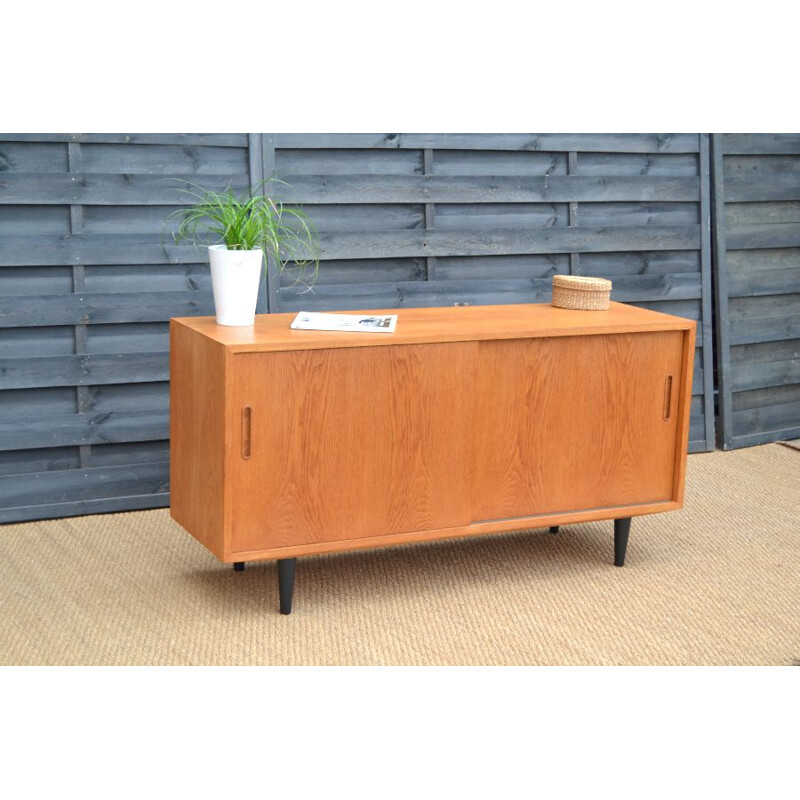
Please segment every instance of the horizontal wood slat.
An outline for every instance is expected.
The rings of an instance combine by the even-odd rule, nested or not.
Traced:
[[[320,233],[320,256],[322,260],[356,258],[485,255],[656,250],[693,250],[700,246],[700,225],[672,225],[667,226],[632,226],[580,228],[548,228],[536,230],[499,230],[476,234],[471,232],[438,230],[376,231],[366,236],[362,233]],[[35,266],[85,264],[195,263],[203,258],[202,251],[186,246],[178,246],[154,236],[138,235],[96,235],[92,236],[37,236],[35,250],[30,237],[7,236],[0,240],[0,266]]]
[[[784,340],[778,343],[760,344],[755,344],[735,347],[731,349],[731,364],[736,365],[759,364],[774,361],[780,361],[800,359],[800,338]]]
[[[86,235],[77,234],[64,236],[5,236],[0,239],[0,266],[94,265],[138,265],[176,263],[194,263],[207,259],[201,250],[188,246],[176,246],[169,235],[108,234]]]
[[[722,150],[724,155],[735,154],[768,155],[779,154],[800,155],[800,134],[751,134],[744,133],[740,134],[721,134]]]
[[[795,174],[769,174],[769,180],[765,180],[763,175],[734,176],[726,179],[726,202],[782,201],[796,200],[800,199],[800,178]]]
[[[386,148],[507,150],[548,151],[675,153],[694,153],[699,151],[699,138],[697,134],[527,134],[412,133],[364,134],[337,133],[327,134],[279,133],[273,135],[276,148],[347,148],[382,149]]]
[[[727,269],[732,277],[740,277],[751,272],[757,273],[763,271],[800,268],[800,248],[768,248],[756,250],[736,250],[726,253],[726,261]]]
[[[491,179],[469,176],[384,175],[378,183],[373,176],[301,175],[284,175],[290,187],[275,187],[273,194],[288,203],[310,203],[529,202],[688,201],[697,200],[698,178],[606,176],[588,177],[575,176],[530,178],[498,176]],[[246,178],[211,175],[198,176],[191,174],[169,176],[141,174],[33,173],[0,173],[0,204],[36,204],[55,205],[69,203],[93,205],[189,205],[195,201],[180,190],[186,188],[179,181],[201,182],[204,188],[221,191],[229,186],[240,192],[247,186]]]
[[[188,291],[184,292],[151,292],[107,293],[36,296],[25,296],[23,302],[19,297],[0,298],[0,327],[10,328],[26,326],[167,321],[174,316],[198,316],[214,314],[213,295],[209,292]]]
[[[783,269],[764,271],[754,271],[747,274],[736,275],[732,274],[729,283],[729,297],[733,298],[780,294],[793,292],[797,292],[800,287],[800,261],[798,261],[798,267],[794,269]]]
[[[538,253],[601,252],[648,250],[664,250],[697,249],[700,243],[700,225],[676,225],[672,226],[603,227],[589,228],[549,228],[537,230],[501,230],[477,234],[466,231],[444,231],[434,230],[420,231],[378,232],[368,237],[358,233],[320,234],[321,259],[366,258],[379,254],[394,257],[491,255]]]
[[[54,173],[27,173],[0,173],[0,204],[41,204],[48,205],[71,204],[100,205],[163,205],[186,206],[197,201],[180,191],[188,188],[179,181],[202,182],[203,188],[221,192],[229,186],[240,192],[247,188],[248,180],[246,176],[204,175],[187,174],[171,176],[140,174]]]
[[[746,319],[729,320],[730,336],[730,345],[766,342],[778,342],[782,340],[800,337],[800,317],[779,317],[758,317]]]
[[[734,412],[735,425],[739,436],[743,437],[756,435],[762,432],[775,430],[784,431],[789,421],[791,427],[800,427],[800,403],[793,403],[743,410]]]
[[[7,508],[0,507],[0,524],[96,514],[144,510],[170,507],[169,492],[156,492],[129,496],[118,496],[59,503],[34,504],[30,506]]]
[[[442,279],[491,279],[500,276],[510,278],[551,278],[554,274],[569,274],[569,254],[525,254],[505,256],[468,256],[440,257],[437,261],[437,278]],[[614,280],[624,277],[700,273],[700,266],[696,251],[643,251],[627,253],[582,253],[580,269],[582,275],[602,277]],[[376,275],[388,274],[387,269],[379,262],[373,260]],[[349,263],[336,261],[327,263],[339,265]],[[321,276],[321,281],[328,282],[327,278]],[[359,264],[365,262],[349,262]]]
[[[285,178],[292,187],[282,187],[276,193],[287,203],[515,203],[641,201],[696,201],[699,183],[697,178],[607,176],[599,177],[563,176],[522,177],[498,176],[487,179],[479,176],[395,175],[382,176],[378,182],[373,176],[354,175],[350,176],[297,176],[286,174]]]
[[[169,411],[162,408],[153,410],[55,415],[9,421],[0,420],[0,450],[13,450],[78,445],[161,440],[169,439]]]
[[[511,278],[495,279],[482,277],[474,280],[467,279],[435,281],[403,281],[384,283],[368,283],[354,286],[345,284],[316,285],[311,293],[301,288],[284,290],[285,298],[294,297],[299,306],[331,301],[337,298],[358,302],[361,297],[368,297],[374,308],[407,306],[422,307],[431,304],[425,300],[447,297],[481,299],[480,305],[493,304],[491,298],[507,295],[505,302],[550,302],[552,295],[552,278]],[[626,276],[615,279],[611,299],[620,302],[642,302],[646,301],[699,299],[701,292],[701,283],[697,274]],[[375,299],[385,297],[389,305],[383,306]]]
[[[0,390],[7,389],[66,386],[86,386],[106,384],[165,381],[169,379],[169,354],[164,352],[147,352],[143,353],[122,353],[95,355],[89,354],[81,355],[42,357],[22,359],[0,359]]]
[[[10,475],[33,474],[63,469],[80,469],[80,446],[67,446],[51,448],[40,448],[0,452],[0,475]],[[170,457],[169,441],[147,441],[149,442],[109,443],[86,446],[91,456],[90,468],[95,468],[168,461]]]
[[[211,133],[207,134],[193,133],[84,133],[0,133],[0,141],[21,142],[68,142],[89,144],[94,143],[108,143],[125,145],[132,144],[199,145],[205,145],[237,147],[248,147],[247,133]]]
[[[800,383],[787,385],[739,391],[734,396],[733,412],[752,408],[756,408],[800,402]]]
[[[735,447],[749,447],[774,442],[791,441],[800,439],[800,424],[789,427],[778,426],[772,429],[764,430],[748,435],[738,435],[734,437],[733,442]]]
[[[796,247],[800,246],[800,222],[795,224],[763,225],[756,225],[738,226],[727,231],[726,235],[727,247],[732,250],[745,249]]]
[[[800,358],[795,359],[751,364],[740,368],[733,375],[732,387],[735,392],[794,384],[800,384]]]
[[[0,496],[4,500],[0,509],[0,523],[5,522],[121,510],[162,507],[168,505],[169,462],[158,461],[150,463],[79,469],[62,469],[45,472],[0,476]]]
[[[83,412],[100,412],[137,411],[143,409],[167,409],[169,402],[169,384],[164,381],[145,381],[137,383],[101,384],[87,385],[81,408]],[[33,416],[74,415],[79,410],[74,387],[66,386],[53,387],[29,387],[4,390],[0,398],[0,405],[4,421],[25,420]]]

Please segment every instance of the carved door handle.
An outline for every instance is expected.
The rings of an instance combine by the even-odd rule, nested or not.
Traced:
[[[663,417],[664,421],[668,421],[671,417],[672,403],[672,396],[673,376],[670,375],[666,377],[665,386]]]
[[[251,416],[252,412],[250,406],[244,406],[242,413],[242,458],[248,461],[251,457]]]

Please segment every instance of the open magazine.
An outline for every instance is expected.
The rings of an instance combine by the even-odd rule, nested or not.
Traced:
[[[397,315],[384,315],[378,316],[350,314],[337,314],[300,311],[291,324],[291,329],[359,332],[378,332],[393,333],[396,327]]]

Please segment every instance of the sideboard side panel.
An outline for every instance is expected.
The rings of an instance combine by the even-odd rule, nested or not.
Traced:
[[[676,459],[675,464],[673,494],[674,500],[682,506],[684,497],[687,456],[690,431],[692,393],[696,337],[696,324],[689,329],[685,331],[683,336],[682,379],[679,396],[677,438],[675,454]]]
[[[170,327],[170,370],[171,438],[170,478],[171,516],[221,560],[225,560],[224,531],[223,476],[225,456],[224,402],[225,394],[225,352],[223,346],[174,321]]]

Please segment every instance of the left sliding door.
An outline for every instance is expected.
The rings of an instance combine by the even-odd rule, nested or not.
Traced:
[[[463,434],[470,419],[470,368],[475,342],[375,346],[234,355],[228,409],[235,445],[227,463],[231,527],[231,548],[234,553],[467,525],[470,521],[468,486],[469,459]]]

